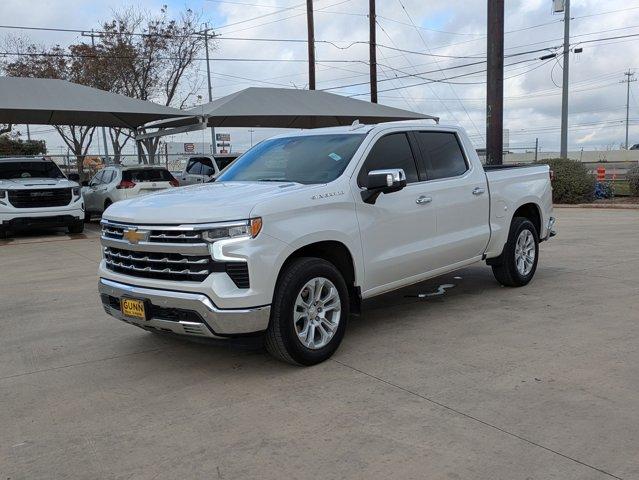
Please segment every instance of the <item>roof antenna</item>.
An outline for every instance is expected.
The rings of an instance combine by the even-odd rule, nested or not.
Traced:
[[[357,119],[352,123],[351,128],[353,130],[360,128],[361,126],[359,119]]]

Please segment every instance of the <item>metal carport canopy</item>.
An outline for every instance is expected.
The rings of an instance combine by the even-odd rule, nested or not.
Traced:
[[[427,119],[438,121],[436,117],[355,99],[326,92],[281,88],[267,88],[251,87],[183,112],[183,118],[160,121],[144,125],[145,129],[154,128],[187,130],[190,126],[194,129],[202,128],[203,122],[212,127],[257,127],[298,128],[303,129],[347,125],[357,120],[363,123],[375,123],[404,120]],[[171,134],[170,131],[144,134],[140,137]]]
[[[175,117],[183,117],[185,113],[179,110],[150,102],[121,95],[56,79],[9,77],[0,77],[0,123],[51,125],[122,127],[134,129],[148,122]]]

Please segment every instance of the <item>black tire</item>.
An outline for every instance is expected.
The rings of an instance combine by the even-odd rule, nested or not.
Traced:
[[[492,266],[493,273],[497,281],[504,286],[513,287],[519,287],[527,285],[532,279],[536,271],[539,255],[539,238],[537,230],[532,222],[526,218],[522,217],[515,217],[511,224],[508,240],[501,255],[493,261]],[[525,275],[518,270],[516,263],[516,242],[520,235],[524,230],[528,230],[532,235],[534,242],[534,247],[535,255],[531,270]]]
[[[2,228],[0,226],[0,240],[5,239],[7,239],[10,235],[10,233],[8,229]]]
[[[104,204],[104,208],[103,212],[113,203],[110,199],[106,199]]]
[[[85,210],[84,218],[84,222],[87,223],[89,223],[91,220],[92,216],[91,212]]]
[[[276,286],[271,312],[270,321],[265,337],[265,347],[270,354],[282,361],[296,365],[310,366],[320,363],[331,357],[342,341],[346,328],[349,315],[349,294],[345,280],[337,268],[331,263],[322,259],[309,257],[302,257],[292,261],[282,272]],[[331,281],[337,289],[341,305],[341,312],[338,326],[332,338],[324,347],[317,349],[312,349],[303,345],[296,332],[293,317],[295,302],[304,285],[315,277],[322,277]]]
[[[84,228],[84,222],[81,220],[67,227],[67,229],[69,234],[79,234],[83,232]]]

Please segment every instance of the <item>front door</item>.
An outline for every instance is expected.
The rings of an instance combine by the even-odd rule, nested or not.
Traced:
[[[436,234],[436,218],[431,203],[431,198],[427,191],[418,171],[414,153],[406,132],[398,132],[384,135],[377,139],[360,169],[357,177],[356,196],[363,185],[369,171],[393,168],[400,168],[404,170],[407,180],[407,186],[401,191],[380,195],[375,204],[367,204],[359,197],[355,199],[361,239],[365,273],[365,282],[362,286],[364,296],[370,296],[415,281],[414,278],[432,270],[432,261],[428,256],[430,245]]]

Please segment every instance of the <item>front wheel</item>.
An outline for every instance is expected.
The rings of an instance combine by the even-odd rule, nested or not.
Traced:
[[[539,239],[537,230],[531,221],[522,217],[515,217],[512,222],[508,240],[500,257],[493,263],[492,267],[493,273],[498,282],[505,286],[514,287],[520,287],[529,283],[532,279],[536,271],[539,253]]]
[[[81,220],[77,222],[68,226],[67,229],[69,234],[79,234],[83,232],[84,228],[84,222]]]
[[[270,354],[279,359],[292,364],[309,366],[320,363],[332,356],[339,346],[344,335],[349,315],[349,297],[347,287],[342,275],[333,264],[318,258],[303,257],[293,261],[284,269],[277,284],[272,307],[270,323],[266,333],[265,345]]]

